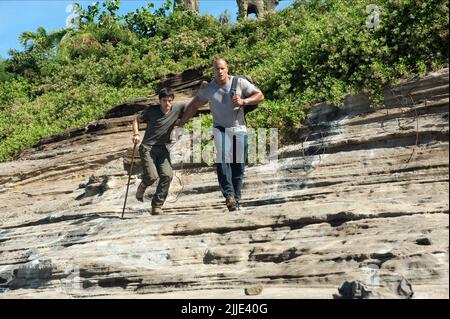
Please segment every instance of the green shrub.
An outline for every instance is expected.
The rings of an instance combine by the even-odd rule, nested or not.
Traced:
[[[120,2],[116,0],[105,1],[104,10],[95,4],[83,11],[80,29],[60,30],[48,34],[43,28],[22,35],[25,51],[11,51],[11,58],[0,63],[0,161],[13,158],[42,138],[76,126],[81,126],[101,117],[108,110],[126,99],[149,95],[154,92],[161,75],[181,72],[190,68],[202,68],[207,76],[211,76],[211,59],[219,55],[228,60],[231,74],[245,74],[251,76],[266,97],[259,110],[247,115],[247,123],[253,127],[278,127],[281,139],[285,141],[292,128],[300,127],[310,105],[325,101],[341,106],[346,95],[362,91],[368,93],[375,106],[381,103],[384,87],[394,84],[402,78],[417,75],[448,65],[448,2],[443,0],[380,0],[376,3],[380,13],[378,26],[369,29],[366,25],[369,14],[366,10],[373,0],[297,0],[290,7],[275,13],[270,13],[262,20],[244,20],[233,25],[223,24],[211,16],[178,11],[169,14],[170,2],[160,9],[152,11],[153,5],[122,16],[116,15]],[[209,115],[201,117],[204,129],[213,123]]]

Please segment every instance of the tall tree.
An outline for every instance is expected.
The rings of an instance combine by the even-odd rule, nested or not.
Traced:
[[[175,0],[174,3],[174,9],[179,8],[177,9],[186,10],[191,10],[195,12],[199,12],[199,0]]]
[[[30,31],[21,33],[19,37],[19,42],[25,47],[26,51],[38,50],[43,51],[48,51],[54,48],[61,40],[65,34],[66,34],[67,30],[63,29],[62,30],[54,31],[48,34],[44,27],[38,27],[35,33]]]

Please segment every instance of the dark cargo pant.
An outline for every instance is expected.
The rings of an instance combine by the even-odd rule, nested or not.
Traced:
[[[173,178],[173,174],[169,151],[165,145],[158,145],[148,146],[141,144],[139,150],[143,172],[143,181],[147,186],[151,186],[159,177],[159,182],[155,193],[152,200],[152,207],[162,207],[168,195],[170,184]]]

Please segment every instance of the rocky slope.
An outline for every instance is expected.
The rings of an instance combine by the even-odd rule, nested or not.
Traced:
[[[143,204],[136,201],[134,194],[139,180],[138,171],[132,176],[125,218],[120,218],[125,193],[131,148],[131,121],[134,113],[158,101],[153,97],[130,101],[113,109],[103,120],[46,140],[22,154],[21,160],[0,164],[0,298],[58,297],[244,298],[244,288],[259,286],[263,288],[257,298],[331,298],[342,281],[358,279],[377,287],[390,287],[400,278],[405,278],[412,284],[415,298],[448,297],[449,218],[448,68],[402,84],[385,92],[385,105],[370,110],[364,95],[347,97],[344,108],[318,104],[311,111],[307,126],[296,132],[297,143],[279,149],[279,160],[247,168],[241,212],[228,213],[224,207],[213,168],[175,164],[177,169],[163,216],[150,216],[150,198]],[[203,78],[194,72],[165,80],[177,90],[179,100],[187,100]],[[179,162],[181,151],[178,144],[172,149],[174,162]]]

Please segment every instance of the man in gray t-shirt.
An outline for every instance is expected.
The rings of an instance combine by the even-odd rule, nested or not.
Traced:
[[[227,82],[223,84],[219,84],[216,80],[211,81],[208,85],[204,86],[198,90],[197,95],[200,98],[209,102],[209,104],[213,118],[213,123],[214,127],[220,126],[226,128],[240,128],[245,131],[245,126],[244,109],[241,107],[235,107],[231,93],[231,86],[234,76],[230,76]],[[237,83],[236,92],[236,96],[240,97],[243,96],[250,96],[254,93],[259,91],[256,87],[244,78],[239,78]]]
[[[214,134],[214,140],[217,152],[216,165],[218,180],[221,191],[226,201],[226,205],[230,212],[239,208],[239,204],[245,167],[245,161],[247,150],[247,139],[244,112],[243,108],[247,105],[257,104],[263,100],[264,96],[261,91],[248,81],[242,78],[239,78],[236,89],[236,94],[231,97],[231,86],[233,77],[228,75],[228,67],[227,63],[224,59],[218,58],[213,61],[214,80],[200,88],[195,98],[188,103],[185,113],[180,121],[179,126],[182,127],[197,111],[200,106],[208,102],[213,116]]]
[[[152,200],[152,214],[156,215],[162,213],[162,207],[167,197],[170,185],[173,175],[170,157],[170,153],[167,147],[171,142],[170,138],[172,129],[184,110],[185,104],[178,104],[172,106],[174,95],[169,89],[162,89],[159,94],[160,107],[150,107],[146,109],[133,120],[133,135],[132,139],[133,143],[138,144],[141,140],[139,132],[139,123],[144,121],[147,125],[144,137],[140,146],[139,150],[143,171],[143,178],[136,192],[136,197],[139,201],[143,201],[144,194],[147,187],[151,185],[159,178],[159,182],[155,193]]]

